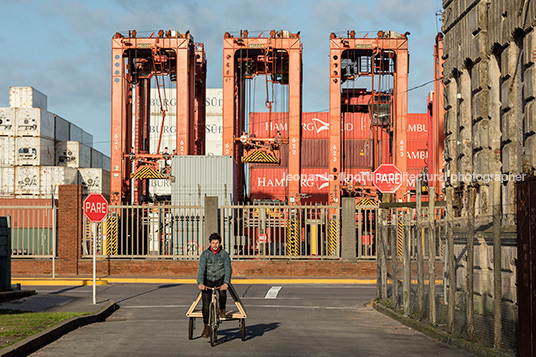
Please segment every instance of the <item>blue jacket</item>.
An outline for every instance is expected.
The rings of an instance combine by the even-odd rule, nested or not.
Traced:
[[[200,257],[197,280],[198,284],[205,284],[207,280],[212,281],[216,281],[224,277],[224,283],[229,284],[231,279],[232,271],[231,263],[229,254],[222,248],[215,254],[209,248],[204,251]]]

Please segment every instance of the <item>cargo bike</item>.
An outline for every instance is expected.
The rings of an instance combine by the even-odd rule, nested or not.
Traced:
[[[220,323],[224,321],[239,320],[239,329],[241,333],[242,342],[246,340],[246,329],[245,320],[247,317],[246,311],[232,284],[228,284],[228,290],[231,296],[237,309],[227,311],[225,319],[218,316],[219,306],[218,298],[216,293],[219,288],[209,288],[211,291],[211,301],[209,307],[209,323],[210,331],[209,335],[211,346],[215,346],[217,343],[217,333]],[[202,318],[202,305],[198,310],[197,306],[202,298],[202,292],[199,292],[197,297],[190,307],[186,314],[189,319],[188,332],[188,338],[193,340],[193,331],[195,328],[195,318]]]

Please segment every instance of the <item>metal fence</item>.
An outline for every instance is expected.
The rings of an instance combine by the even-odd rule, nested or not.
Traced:
[[[340,255],[340,207],[332,206],[244,205],[230,205],[221,207],[220,212],[220,223],[224,246],[228,249],[231,256],[235,258],[290,258],[294,259],[309,258],[338,259]]]
[[[474,202],[465,207],[469,213],[462,218],[456,218],[446,201],[443,207],[401,208],[390,208],[380,209],[380,234],[378,238],[378,295],[383,304],[401,314],[423,321],[466,339],[515,355],[517,350],[517,302],[515,282],[516,278],[516,233],[500,224],[507,218],[500,214],[479,215],[476,219],[470,212],[481,211],[480,207],[475,207]],[[488,206],[493,211],[500,212],[500,207]]]
[[[19,258],[52,258],[55,254],[57,241],[56,226],[57,208],[51,205],[49,206],[42,205],[38,206],[0,206],[0,216],[11,216],[11,234],[12,240],[11,245],[12,249],[11,256]]]
[[[259,258],[289,258],[293,259],[308,258],[336,259],[340,258],[340,208],[333,206],[286,206],[256,205],[229,205],[220,207],[219,225],[224,247],[234,259]],[[83,217],[84,234],[82,241],[82,256],[92,256],[94,241],[98,255],[114,258],[154,258],[197,259],[209,244],[205,239],[205,214],[203,206],[184,206],[109,206],[109,213],[101,225],[94,226]],[[372,251],[370,242],[365,245],[364,251]],[[365,235],[370,234],[368,225],[363,231]]]

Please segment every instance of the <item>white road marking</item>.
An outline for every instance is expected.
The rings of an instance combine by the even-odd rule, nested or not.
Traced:
[[[269,289],[264,298],[267,299],[276,299],[279,292],[282,288],[281,286],[274,286]]]

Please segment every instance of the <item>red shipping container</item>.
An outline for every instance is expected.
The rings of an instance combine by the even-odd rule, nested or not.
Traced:
[[[372,133],[370,121],[370,117],[368,113],[344,113],[343,120],[341,124],[342,135],[341,136],[342,140],[363,140],[372,139]]]
[[[301,168],[316,168],[320,167],[327,168],[328,166],[329,143],[327,139],[306,139],[301,141]]]
[[[420,169],[424,168],[427,164],[428,154],[428,140],[409,140],[407,147],[407,168],[416,168]]]
[[[302,168],[301,173],[301,179],[300,190],[303,195],[302,197],[301,203],[306,204],[325,204],[328,202],[329,184],[329,177],[327,165],[323,168]]]
[[[329,112],[307,112],[302,114],[302,130],[301,132],[302,140],[311,139],[329,139]]]
[[[52,228],[52,220],[51,199],[38,199],[16,198],[0,198],[0,216],[11,216],[11,228]],[[9,208],[12,206],[28,206],[29,208]],[[50,207],[48,208],[30,208],[32,206]]]
[[[410,189],[414,190],[416,185],[416,180],[419,175],[422,175],[423,169],[424,168],[409,168],[408,167],[406,176],[407,188]]]
[[[346,140],[343,142],[342,161],[342,168],[346,169],[353,168],[361,168],[370,169],[373,163],[372,160],[372,142],[369,140]]]
[[[350,183],[355,186],[363,186],[361,185],[369,186],[373,186],[372,179],[372,170],[363,168],[350,168],[345,170],[341,174],[340,179],[346,183]]]
[[[429,133],[428,130],[428,113],[418,113],[420,114],[413,113],[409,113],[407,119],[407,123],[408,127],[407,134],[407,141],[416,140],[428,140]]]
[[[249,114],[249,125],[248,134],[250,137],[265,138],[274,138],[279,130],[282,138],[288,138],[288,113],[277,112],[277,113],[272,112],[271,115],[267,112],[256,112]]]
[[[269,199],[285,201],[288,189],[287,174],[288,170],[285,168],[269,168],[253,167],[249,169],[250,197],[252,199]]]

